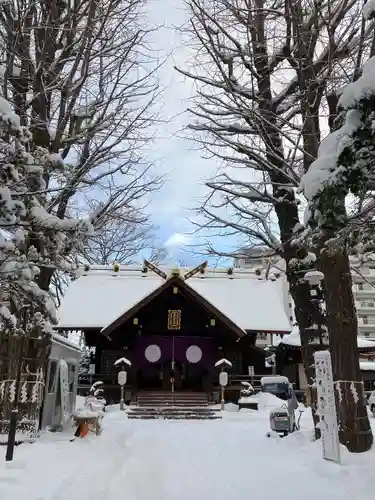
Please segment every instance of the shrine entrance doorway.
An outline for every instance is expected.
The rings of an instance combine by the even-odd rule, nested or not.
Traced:
[[[155,335],[139,339],[135,351],[135,360],[137,371],[137,381],[138,389],[158,389],[171,392],[183,390],[196,391],[203,391],[205,381],[213,370],[215,349],[213,339],[208,337],[202,337],[176,336],[172,335],[164,336]]]

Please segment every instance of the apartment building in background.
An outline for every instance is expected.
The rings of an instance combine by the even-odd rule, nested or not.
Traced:
[[[357,311],[358,323],[358,335],[370,339],[370,340],[375,339],[375,261],[371,260],[363,264],[356,258],[352,257],[350,260],[352,269],[353,291],[354,298]]]
[[[375,341],[375,254],[373,260],[363,263],[357,258],[351,256],[350,261],[352,272],[354,302],[357,310],[358,324],[358,335]],[[269,268],[271,272],[275,272],[272,265],[277,263],[277,258],[269,255],[269,250],[265,249],[251,249],[247,250],[242,250],[244,255],[234,260],[234,267],[243,268],[250,268],[256,271],[257,269],[264,270]],[[285,289],[288,296],[288,315],[293,323],[293,305],[289,293],[289,287],[284,276],[285,282]],[[265,333],[258,340],[258,345],[262,346],[266,343],[272,343],[270,338],[265,338]]]
[[[280,284],[280,288],[285,310],[289,319],[292,330],[294,320],[293,303],[289,291],[289,285],[284,274],[277,264],[280,259],[277,255],[270,255],[269,249],[263,248],[258,248],[254,249],[241,249],[242,256],[234,259],[233,266],[236,269],[251,269],[255,273],[259,273],[259,277],[264,276],[268,270],[268,279],[276,279]],[[275,341],[281,337],[276,334],[267,334],[263,333],[258,335],[256,345],[260,347],[265,347],[270,345],[274,345]],[[269,314],[273,314],[271,310]]]
[[[276,263],[279,259],[279,257],[271,254],[269,249],[260,247],[259,248],[247,249],[241,249],[239,252],[243,254],[239,257],[234,259],[234,263],[233,264],[234,268],[249,268],[254,270],[259,269],[266,270],[270,263]]]

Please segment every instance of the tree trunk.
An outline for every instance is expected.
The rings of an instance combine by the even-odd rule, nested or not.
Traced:
[[[52,268],[45,267],[41,267],[37,282],[39,287],[43,290],[45,291],[49,291],[52,278],[53,275],[55,271],[55,269],[51,267]]]
[[[265,146],[266,160],[275,167],[268,172],[272,186],[274,199],[278,200],[274,206],[278,222],[282,247],[282,255],[287,265],[287,278],[292,296],[295,304],[295,313],[301,336],[301,353],[307,380],[309,384],[310,400],[312,404],[313,424],[317,423],[315,399],[310,386],[315,376],[313,372],[313,353],[309,338],[305,330],[314,323],[311,307],[310,293],[308,284],[301,281],[301,272],[303,265],[293,266],[290,262],[301,260],[307,257],[307,250],[291,243],[295,234],[294,230],[299,223],[299,213],[294,191],[289,188],[290,180],[285,170],[283,141],[279,129],[276,110],[272,98],[271,74],[269,64],[263,0],[256,0],[255,5],[254,17],[249,19],[253,26],[251,37],[254,56],[254,64],[257,72],[258,100],[259,113],[262,118],[261,124],[262,136]],[[315,437],[319,437],[318,429]]]
[[[339,433],[340,443],[346,446],[350,452],[360,453],[370,449],[373,442],[373,437],[367,412],[366,402],[363,384],[361,379],[357,339],[358,331],[356,311],[353,299],[352,288],[352,280],[348,256],[345,250],[337,250],[334,254],[322,253],[319,263],[320,270],[324,273],[326,292],[325,296],[327,312],[327,322],[332,360],[333,375],[337,392],[339,425]]]
[[[319,421],[317,413],[317,392],[313,386],[315,375],[314,356],[316,340],[312,339],[307,329],[315,323],[314,318],[314,312],[311,300],[309,284],[299,279],[302,277],[289,269],[287,272],[287,277],[290,288],[290,293],[293,299],[295,306],[295,313],[297,322],[299,329],[301,341],[301,356],[308,385],[308,395],[307,399],[311,408],[316,440],[320,438],[320,431],[316,426]]]

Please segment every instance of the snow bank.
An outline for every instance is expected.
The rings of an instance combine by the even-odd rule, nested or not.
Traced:
[[[125,500],[206,500],[246,500],[251,496],[256,499],[275,500],[314,500],[319,499],[368,500],[373,497],[374,486],[373,471],[375,459],[375,449],[363,454],[350,454],[342,447],[342,466],[322,460],[322,442],[311,442],[311,416],[301,419],[302,430],[282,439],[267,439],[266,432],[270,430],[268,412],[237,412],[217,421],[127,421],[124,412],[114,411],[106,416],[107,428],[100,438],[70,441],[71,435],[48,433],[32,446],[25,445],[15,448],[15,461],[10,464],[0,461],[0,482],[1,498],[8,500],[95,500],[114,499],[119,497]]]
[[[226,403],[224,407],[225,411],[232,412],[238,412],[239,410],[239,409],[238,405],[231,403]]]
[[[259,392],[251,396],[246,397],[241,397],[238,402],[245,403],[256,403],[258,406],[258,410],[262,411],[267,410],[267,413],[270,409],[279,408],[283,406],[283,405],[287,405],[287,402],[283,400],[272,394],[265,392]],[[231,405],[236,407],[236,409],[228,409],[228,411],[238,411],[238,405]],[[227,404],[225,408],[227,411]]]
[[[288,406],[287,405],[286,401],[282,400],[274,395],[269,393],[263,392],[261,392],[256,395],[258,400],[258,409],[261,410],[268,410],[272,408],[279,408],[283,406],[284,405]]]
[[[249,404],[254,403],[258,404],[259,400],[253,396],[256,396],[254,395],[250,396],[242,396],[238,401],[239,404]]]

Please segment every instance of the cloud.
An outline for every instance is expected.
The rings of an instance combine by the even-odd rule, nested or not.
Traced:
[[[181,247],[190,243],[190,239],[189,235],[187,235],[180,233],[177,232],[173,234],[165,241],[164,246],[169,249],[172,248],[181,248]]]
[[[158,174],[165,176],[165,181],[160,191],[152,193],[148,209],[153,222],[158,228],[159,241],[164,241],[171,259],[183,260],[195,258],[203,259],[204,247],[208,239],[217,248],[225,247],[236,248],[238,237],[233,238],[229,231],[224,237],[216,237],[217,231],[206,230],[203,238],[191,234],[198,228],[191,222],[191,218],[203,223],[201,215],[196,211],[209,191],[204,182],[213,177],[222,165],[216,158],[203,158],[204,152],[194,143],[186,138],[185,126],[194,118],[185,111],[192,106],[191,98],[197,91],[193,82],[176,71],[173,66],[186,68],[191,64],[192,52],[189,46],[190,41],[177,27],[186,25],[189,19],[189,13],[184,3],[173,0],[163,0],[163,6],[161,10],[159,1],[151,0],[148,4],[148,27],[153,28],[159,27],[151,35],[153,47],[160,61],[167,59],[158,74],[161,87],[165,89],[160,98],[160,122],[155,130],[156,138],[149,152],[149,159],[153,161]]]
[[[155,224],[159,226],[169,226],[171,232],[184,232],[192,227],[186,223],[186,218],[192,216],[195,209],[207,191],[204,180],[211,177],[217,168],[217,162],[213,160],[202,159],[202,153],[193,142],[185,138],[184,128],[192,119],[185,110],[192,104],[190,100],[195,91],[193,82],[187,79],[175,70],[173,66],[185,67],[191,56],[191,50],[186,44],[186,37],[177,28],[186,24],[189,18],[189,14],[185,5],[175,0],[163,0],[163,9],[160,9],[160,2],[151,0],[148,6],[148,19],[150,28],[160,26],[151,35],[152,46],[155,47],[158,57],[162,61],[166,59],[158,74],[160,85],[164,90],[160,97],[160,121],[155,130],[156,138],[149,152],[149,156],[156,166],[158,174],[165,175],[165,183],[158,193],[153,193],[149,209]]]

